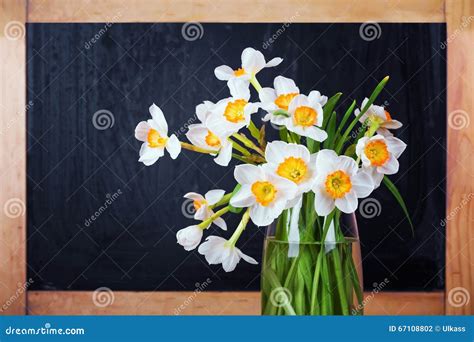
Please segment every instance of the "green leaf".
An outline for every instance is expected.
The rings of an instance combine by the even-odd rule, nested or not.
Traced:
[[[354,100],[351,105],[346,111],[341,122],[340,123],[336,132],[336,141],[339,142],[340,134],[343,128],[347,122],[349,118],[352,114],[356,105],[356,101]]]
[[[282,109],[279,109],[275,111],[274,110],[273,115],[279,116],[283,116],[288,117],[290,116],[288,112],[287,111]]]
[[[232,206],[229,200],[229,211],[236,214],[240,213],[243,209],[244,208],[237,208]],[[234,195],[240,190],[241,186],[240,184],[237,184],[234,189],[230,198],[230,201]]]
[[[324,141],[323,146],[325,148],[333,148],[334,138],[335,140],[336,124],[336,112],[333,112],[329,120],[329,122],[326,128],[326,131],[328,135],[328,138]]]
[[[388,190],[391,192],[399,204],[405,214],[406,218],[407,218],[411,228],[412,232],[413,235],[414,233],[414,227],[407,208],[402,196],[401,195],[396,187],[387,176],[384,176],[383,181]]]
[[[348,127],[339,141],[337,146],[336,149],[336,153],[339,155],[343,147],[345,141],[351,131],[362,116],[374,102],[390,78],[387,75],[377,86],[374,90],[364,108],[362,108],[361,112],[356,116]]]
[[[344,155],[351,157],[353,157],[355,155],[356,151],[356,144],[350,144],[352,145],[348,146],[344,153]]]
[[[343,93],[337,93],[329,99],[323,108],[323,123],[322,127],[324,130],[329,121],[330,117],[332,114],[334,109],[342,94]]]

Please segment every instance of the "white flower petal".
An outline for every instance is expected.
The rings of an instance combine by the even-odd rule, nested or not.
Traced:
[[[316,213],[320,216],[327,216],[334,209],[335,205],[335,201],[331,198],[325,193],[324,189],[319,188],[317,189],[312,189],[315,193],[315,198],[314,202],[315,208]]]
[[[256,203],[255,198],[251,190],[251,186],[247,184],[243,184],[245,185],[242,185],[238,192],[233,195],[230,201],[230,203],[233,207],[240,208],[250,207]]]
[[[220,228],[225,231],[227,230],[227,225],[224,219],[220,217],[217,218],[212,222]]]
[[[294,81],[292,79],[281,76],[277,76],[274,80],[274,87],[277,95],[284,95],[292,93],[295,93],[299,94],[299,89],[296,85]]]
[[[392,120],[384,122],[382,126],[385,128],[390,129],[398,129],[402,127],[403,125],[400,121],[396,120]]]
[[[343,212],[349,214],[349,213],[353,213],[357,208],[358,202],[357,197],[354,191],[351,191],[344,196],[344,197],[335,199],[335,203],[336,207]]]
[[[236,248],[236,250],[241,258],[245,261],[251,264],[258,264],[258,262],[253,258],[243,253],[240,249]]]
[[[249,47],[243,50],[241,57],[242,68],[249,74],[256,74],[266,66],[264,55],[259,51]]]
[[[203,234],[203,230],[199,227],[197,225],[193,225],[180,230],[177,232],[176,236],[178,244],[182,245],[187,252],[194,249],[198,246],[201,241]]]
[[[166,135],[168,134],[168,127],[167,122],[164,115],[162,111],[158,106],[153,103],[149,108],[149,111],[151,115],[154,122],[157,126],[159,128],[158,131],[163,134]]]
[[[140,141],[145,142],[147,141],[147,137],[150,129],[150,127],[146,121],[142,121],[140,122],[139,122],[135,129],[135,138]]]
[[[387,175],[391,175],[397,173],[399,169],[399,163],[395,156],[392,154],[390,154],[390,157],[387,162],[383,165],[379,167],[377,167],[377,171],[380,173],[386,174]]]
[[[201,122],[204,123],[214,107],[214,103],[213,103],[210,101],[204,101],[204,102],[196,106],[196,115]]]
[[[223,144],[223,145],[218,153],[218,156],[213,160],[219,165],[224,166],[228,166],[232,158],[232,144],[228,142]]]
[[[142,162],[144,165],[149,166],[155,163],[158,159],[164,155],[164,149],[162,148],[152,148],[147,145],[147,143],[143,143],[140,150],[139,155],[140,155],[139,162]]]
[[[269,103],[274,105],[274,102],[277,97],[274,89],[272,88],[267,88],[262,88],[259,93],[259,98],[262,103]]]
[[[235,99],[243,99],[248,100],[250,97],[249,82],[246,80],[238,78],[231,78],[227,83],[229,89],[232,97]]]
[[[251,184],[263,177],[262,169],[257,166],[248,164],[243,164],[236,166],[234,170],[234,177],[237,181],[238,183],[243,184]]]
[[[225,190],[219,189],[209,190],[205,195],[205,198],[209,205],[213,205],[220,201],[225,194]]]
[[[176,159],[179,154],[181,151],[181,144],[176,135],[172,134],[169,138],[166,144],[166,149],[170,155],[172,159]]]
[[[363,171],[359,171],[359,172],[351,177],[352,188],[355,192],[357,197],[360,198],[364,198],[370,195],[374,188],[374,184],[373,180],[368,173],[367,173]]]
[[[214,73],[217,79],[221,80],[226,81],[234,77],[234,70],[228,66],[226,65],[222,65],[220,66],[215,68]]]
[[[387,146],[390,153],[391,153],[396,157],[394,158],[399,158],[402,153],[403,153],[407,146],[403,141],[397,138],[393,137],[385,137],[385,141],[387,142]]]
[[[202,201],[206,199],[200,194],[193,192],[188,192],[182,197],[195,200]]]
[[[222,266],[225,272],[232,272],[236,267],[240,260],[240,256],[239,255],[235,249],[235,247],[223,247],[226,248],[226,249],[222,259]]]
[[[278,66],[283,60],[283,59],[279,57],[276,57],[272,59],[268,62],[267,62],[265,66],[266,68]]]
[[[279,214],[275,214],[274,208],[262,206],[258,204],[254,204],[250,209],[250,217],[253,223],[257,226],[266,226],[272,223],[274,220],[281,212],[281,210]]]

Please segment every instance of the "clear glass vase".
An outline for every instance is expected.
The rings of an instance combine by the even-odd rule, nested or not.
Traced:
[[[262,315],[363,315],[362,267],[356,218],[354,214],[346,214],[336,211],[326,217],[318,217],[311,206],[315,198],[308,198],[306,194],[303,201],[291,209],[285,210],[282,214],[272,225],[268,226],[265,240],[261,282]]]

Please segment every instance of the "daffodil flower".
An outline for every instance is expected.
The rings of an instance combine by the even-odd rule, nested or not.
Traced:
[[[236,166],[234,173],[234,177],[241,186],[240,190],[231,198],[230,204],[235,207],[250,207],[250,217],[255,225],[260,226],[269,225],[273,220],[279,216],[286,207],[287,202],[295,197],[297,189],[295,183],[285,178],[276,175],[267,171],[265,167],[245,164]]]
[[[198,118],[202,123],[198,124],[193,124],[189,126],[186,136],[192,144],[205,150],[214,151],[217,156],[214,160],[218,165],[227,166],[232,158],[232,143],[229,141],[228,136],[219,136],[210,130],[205,124],[207,119],[215,105],[211,101],[206,101],[196,107],[196,114]]]
[[[203,233],[203,229],[197,225],[192,225],[178,231],[176,235],[178,244],[184,247],[185,251],[190,251],[196,248],[200,243],[202,239]]]
[[[383,136],[379,134],[370,138],[364,137],[359,140],[356,146],[356,155],[361,158],[364,170],[371,176],[375,187],[379,186],[385,174],[386,175],[391,175],[397,173],[399,169],[399,164],[398,159],[405,149],[407,145],[401,140],[392,136]]]
[[[293,80],[282,76],[277,76],[274,80],[274,88],[262,88],[259,92],[259,96],[261,103],[261,107],[269,113],[263,118],[263,121],[267,121],[271,120],[272,123],[279,124],[284,117],[281,115],[275,115],[276,111],[284,113],[288,111],[290,102],[298,95],[300,94],[300,91]],[[321,95],[319,91],[311,91],[308,97],[311,101],[318,102],[322,107],[327,103],[327,97]]]
[[[184,195],[184,198],[191,199],[193,200],[193,204],[195,211],[194,215],[194,219],[204,221],[210,218],[214,213],[210,206],[214,205],[220,201],[225,195],[225,191],[218,189],[208,191],[204,196],[194,192],[190,192]],[[220,217],[218,217],[212,222],[222,229],[227,231],[227,226],[225,221]],[[207,226],[203,227],[205,229],[211,225],[211,221]]]
[[[220,80],[227,81],[234,78],[240,78],[248,80],[253,77],[264,68],[274,67],[280,64],[284,60],[278,57],[266,62],[264,56],[261,52],[250,47],[249,48],[244,49],[241,56],[241,67],[237,69],[233,70],[230,66],[224,65],[217,67],[214,71],[216,77]]]
[[[320,128],[323,122],[323,110],[321,105],[316,98],[316,96],[311,97],[300,94],[294,97],[289,104],[288,111],[288,116],[283,115],[276,121],[274,121],[275,124],[284,125],[290,131],[302,136],[304,136],[320,142],[326,140],[328,135],[325,131]]]
[[[147,166],[154,164],[158,159],[164,155],[164,151],[166,148],[172,159],[176,159],[181,150],[181,145],[177,137],[173,134],[168,137],[168,126],[162,110],[154,104],[148,108],[152,118],[152,119],[140,122],[135,129],[135,138],[138,140],[143,142],[139,154],[139,162],[141,162]]]
[[[402,127],[402,122],[392,119],[388,111],[382,106],[375,105],[371,105],[367,111],[363,114],[359,120],[363,124],[370,126],[368,127],[375,125],[377,128],[377,133],[386,136],[393,135],[388,131],[391,129],[398,129]],[[366,97],[362,103],[361,109],[365,107],[368,101]],[[354,113],[357,117],[361,111],[360,109],[356,109]]]
[[[267,163],[263,167],[279,176],[289,180],[297,186],[296,197],[311,190],[315,178],[316,170],[316,154],[311,155],[308,149],[302,145],[280,141],[275,141],[266,145],[265,156]],[[290,201],[290,206],[293,206],[293,201]]]
[[[249,103],[250,96],[249,83],[246,81],[239,79],[232,79],[228,81],[228,85],[231,95],[231,97],[221,100],[216,104],[207,118],[205,124],[208,128],[218,136],[225,137],[237,132],[242,128],[249,125],[251,119],[251,115],[257,111],[259,107],[259,103]]]
[[[334,151],[325,149],[318,152],[316,160],[316,178],[313,187],[313,191],[315,194],[315,209],[318,215],[323,216],[327,216],[336,207],[345,213],[353,213],[357,208],[359,198],[367,197],[373,190],[373,185],[369,175],[358,170],[357,164],[352,158],[345,156],[338,156]]]
[[[245,254],[238,248],[227,240],[221,237],[215,236],[209,236],[204,243],[199,246],[198,251],[200,254],[204,255],[206,260],[210,265],[215,264],[222,264],[223,269],[227,272],[233,271],[238,263],[242,259],[251,264],[259,264],[256,260]]]

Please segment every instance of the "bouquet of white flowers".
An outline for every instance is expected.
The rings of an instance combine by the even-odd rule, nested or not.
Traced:
[[[227,166],[233,157],[242,163],[234,168],[235,188],[229,191],[218,189],[208,191],[204,196],[193,192],[185,194],[185,198],[192,200],[195,209],[194,218],[201,222],[177,231],[177,242],[188,251],[197,248],[210,264],[221,264],[226,272],[233,271],[241,259],[252,264],[258,264],[255,259],[245,254],[236,246],[240,236],[250,220],[257,226],[271,226],[272,232],[267,241],[262,274],[262,311],[266,314],[360,314],[362,298],[361,284],[352,255],[352,241],[343,228],[342,217],[355,211],[358,206],[358,199],[367,197],[383,182],[392,193],[411,222],[404,202],[395,186],[387,177],[399,171],[398,159],[407,146],[390,132],[403,125],[392,117],[385,108],[373,104],[388,80],[387,76],[379,83],[369,98],[364,99],[358,110],[354,101],[340,118],[334,110],[342,94],[338,93],[330,98],[313,89],[308,95],[302,94],[293,80],[282,76],[275,77],[273,87],[262,88],[256,76],[263,69],[278,66],[283,60],[276,57],[267,62],[262,53],[252,48],[246,48],[242,53],[242,66],[236,69],[223,65],[215,69],[216,78],[226,81],[231,96],[214,103],[205,101],[196,107],[196,114],[201,123],[190,125],[186,136],[190,143],[180,142],[174,134],[169,136],[167,122],[161,109],[154,104],[149,108],[151,119],[139,123],[135,130],[135,137],[142,142],[139,161],[148,166],[153,164],[168,151],[172,159],[177,158],[182,148],[211,155],[219,166]],[[209,236],[201,243],[204,232],[213,224],[227,231],[227,225],[221,216],[229,212],[243,216],[229,239],[217,236]],[[280,140],[267,142],[265,136],[266,123],[279,130]],[[258,92],[259,102],[251,102],[250,84]],[[259,110],[265,113],[263,117],[257,118]],[[261,122],[260,129],[254,122]]]

